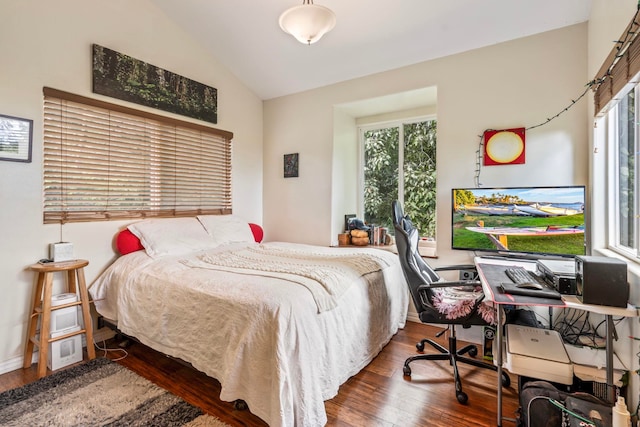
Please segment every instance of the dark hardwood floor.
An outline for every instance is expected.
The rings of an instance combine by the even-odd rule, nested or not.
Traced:
[[[430,326],[409,322],[406,327],[397,334],[372,363],[341,386],[337,396],[325,402],[329,426],[358,426],[401,427],[422,426],[437,427],[496,426],[496,374],[492,371],[460,364],[460,369],[463,379],[463,390],[470,396],[467,405],[459,404],[455,397],[452,370],[447,362],[416,361],[412,363],[412,377],[404,377],[402,369],[404,361],[407,357],[417,354],[414,344],[424,337],[433,337],[439,329]],[[128,348],[129,356],[118,362],[232,426],[265,426],[266,424],[248,410],[238,410],[230,403],[219,400],[220,385],[217,381],[179,362],[154,351],[139,343],[135,343]],[[36,364],[29,369],[20,369],[0,376],[0,391],[11,389],[36,380]],[[511,387],[503,391],[504,403],[502,415],[513,418],[517,407],[517,377],[512,375]],[[107,357],[116,358],[117,353],[110,353]],[[445,346],[445,337],[437,339]],[[103,356],[102,351],[96,351],[99,357]],[[116,347],[115,343],[108,343],[111,347]],[[425,351],[433,351],[428,345]]]

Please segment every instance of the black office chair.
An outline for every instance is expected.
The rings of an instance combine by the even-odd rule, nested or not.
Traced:
[[[456,399],[463,404],[467,402],[468,398],[467,394],[463,392],[457,365],[458,362],[497,371],[497,367],[492,364],[466,357],[465,353],[474,358],[478,352],[476,345],[469,345],[457,350],[455,326],[460,325],[467,328],[473,325],[488,325],[478,312],[478,308],[483,299],[483,294],[472,291],[482,284],[478,281],[445,281],[435,271],[452,270],[476,270],[474,265],[463,265],[444,267],[433,269],[424,261],[418,250],[419,233],[410,220],[408,216],[404,215],[401,205],[398,201],[394,201],[392,205],[396,244],[401,265],[418,315],[422,323],[439,324],[445,324],[449,327],[437,335],[438,336],[449,330],[448,349],[430,339],[423,339],[416,346],[421,353],[427,343],[440,352],[436,354],[422,354],[410,357],[405,361],[403,371],[405,375],[411,376],[411,369],[409,364],[415,360],[449,360],[454,372]],[[462,293],[461,287],[467,287],[472,306],[469,314],[453,319],[447,318],[446,314],[441,313],[434,305],[434,301],[438,299],[438,289],[455,288],[458,298]],[[507,388],[510,384],[510,377],[503,371],[502,380],[502,385]]]

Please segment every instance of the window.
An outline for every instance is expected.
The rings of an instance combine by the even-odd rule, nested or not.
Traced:
[[[640,87],[636,86],[626,94],[619,97],[619,101],[614,105],[610,107],[604,118],[604,124],[607,128],[605,144],[608,150],[607,176],[609,180],[607,196],[610,208],[609,217],[614,221],[610,221],[608,246],[628,256],[638,257],[638,226],[637,203],[639,199],[638,188],[638,175],[636,168],[635,156],[638,151],[638,122],[640,118],[637,114]]]
[[[393,233],[391,206],[393,200],[399,200],[417,228],[423,236],[435,237],[436,165],[436,120],[431,118],[422,118],[415,121],[399,121],[360,129],[363,171],[362,204],[365,222],[386,227]]]
[[[231,145],[232,133],[99,101],[51,89],[44,88],[44,223],[104,220],[149,217],[184,216],[231,212]]]
[[[621,101],[616,108],[617,122],[617,137],[613,146],[617,146],[617,161],[614,166],[618,180],[617,193],[619,202],[617,244],[623,247],[636,250],[635,228],[633,219],[635,218],[635,166],[636,140],[635,123],[637,123],[636,114],[636,88],[625,97]]]

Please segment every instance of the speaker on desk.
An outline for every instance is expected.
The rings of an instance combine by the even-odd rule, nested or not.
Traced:
[[[623,261],[614,258],[595,256],[576,256],[575,260],[576,264],[576,291],[578,299],[583,303],[616,307],[627,307],[629,296],[629,286],[627,280],[627,264]]]

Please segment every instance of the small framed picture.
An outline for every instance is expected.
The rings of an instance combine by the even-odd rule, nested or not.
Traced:
[[[291,154],[284,154],[284,178],[294,177],[298,177],[299,169],[299,153],[295,153]]]
[[[351,221],[352,220],[356,218],[356,214],[345,214],[345,225],[344,230],[348,232],[349,230],[349,224]]]
[[[0,160],[23,162],[31,162],[33,122],[32,120],[3,115],[0,115]]]

